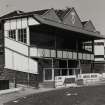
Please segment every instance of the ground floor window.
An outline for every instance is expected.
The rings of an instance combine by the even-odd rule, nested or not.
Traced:
[[[45,71],[45,80],[52,80],[52,70],[50,69],[45,69],[44,73]]]

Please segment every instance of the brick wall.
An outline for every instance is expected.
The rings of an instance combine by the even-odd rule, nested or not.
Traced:
[[[28,85],[29,84],[31,86],[38,87],[38,81],[39,83],[38,74],[31,74],[30,72],[29,77],[29,81],[28,78],[28,73],[18,71],[6,69],[3,69],[1,74],[0,75],[0,79],[5,79],[11,81],[9,82],[14,82],[15,79],[17,84],[21,84]]]

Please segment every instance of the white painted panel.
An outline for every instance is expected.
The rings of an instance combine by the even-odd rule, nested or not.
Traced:
[[[14,68],[13,67],[13,62],[12,57],[13,53],[10,51],[6,49],[5,50],[5,66],[10,69]]]
[[[10,20],[10,25],[11,29],[16,29],[16,19],[12,20]]]
[[[21,19],[17,19],[17,27],[18,29],[22,28],[21,24],[22,25]]]
[[[58,58],[62,58],[62,51],[57,51],[57,56]]]
[[[10,30],[10,21],[7,20],[4,24],[4,30]]]
[[[104,46],[95,46],[94,49],[95,55],[104,55]]]
[[[63,51],[63,58],[68,58],[68,52],[67,51]]]
[[[38,65],[37,61],[33,60],[34,59],[29,59],[29,72],[31,73],[38,74]]]
[[[6,29],[4,32],[4,36],[8,37],[8,31]]]
[[[28,46],[25,45],[15,41],[8,38],[5,38],[5,47],[9,48],[15,51],[23,54],[28,56]]]
[[[44,56],[46,57],[50,57],[50,50],[48,49],[44,49],[45,53]]]
[[[78,53],[78,59],[82,59],[82,53]]]
[[[28,57],[26,57],[17,53],[14,52],[10,50],[5,48],[5,68],[6,68],[19,71],[31,73],[36,74],[38,73],[38,65],[37,61],[34,60],[30,58],[28,60]]]
[[[91,54],[91,60],[94,60],[94,56],[95,55]]]
[[[34,19],[35,18],[30,17],[28,20],[28,24],[31,25],[36,25],[41,24],[39,22]]]
[[[75,52],[73,52],[73,59],[77,59],[77,53]]]
[[[95,40],[95,42],[104,42],[105,40]]]
[[[72,52],[68,52],[68,58],[72,59]]]
[[[27,26],[27,18],[22,18],[22,28],[26,28]]]
[[[84,52],[83,57],[83,59],[86,60],[87,58],[86,54]]]
[[[32,57],[37,56],[37,48],[33,47],[31,47],[30,50],[30,56],[34,56]]]
[[[27,29],[27,44],[30,45],[30,31],[28,26]]]
[[[56,51],[55,50],[51,50],[51,57],[56,57]]]
[[[104,61],[104,58],[95,58],[95,61]]]
[[[91,60],[90,55],[91,54],[87,54],[87,60]]]
[[[12,69],[21,71],[22,70],[24,72],[28,72],[29,71],[28,68],[28,59],[25,57],[16,53],[14,53],[14,59],[13,57],[14,61],[14,68]]]
[[[43,57],[44,55],[44,49],[38,48],[38,57]]]

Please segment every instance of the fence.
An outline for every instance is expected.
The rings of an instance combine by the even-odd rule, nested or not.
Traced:
[[[76,75],[72,75],[70,76],[56,76],[55,79],[55,87],[58,88],[59,87],[72,86],[76,85]]]
[[[105,83],[105,73],[100,74],[98,73],[87,73],[85,74],[78,74],[78,76],[74,75],[68,76],[56,76],[55,79],[55,87],[58,87],[56,88],[61,87],[70,86],[85,85],[92,85],[96,84]]]

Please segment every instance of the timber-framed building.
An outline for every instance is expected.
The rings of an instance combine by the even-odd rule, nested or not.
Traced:
[[[104,36],[100,35],[100,34],[95,28],[91,20],[83,22],[82,22],[74,8],[69,8],[61,10],[56,10],[52,8],[48,9],[30,12],[16,11],[10,13],[1,17],[0,19],[1,41],[0,52],[0,56],[1,62],[0,60],[1,70],[1,78],[5,78],[11,80],[16,79],[18,83],[22,82],[22,83],[26,81],[35,83],[38,82],[53,82],[55,76],[63,75],[77,75],[81,73],[89,73],[94,72],[94,40],[101,39],[105,38]]]

